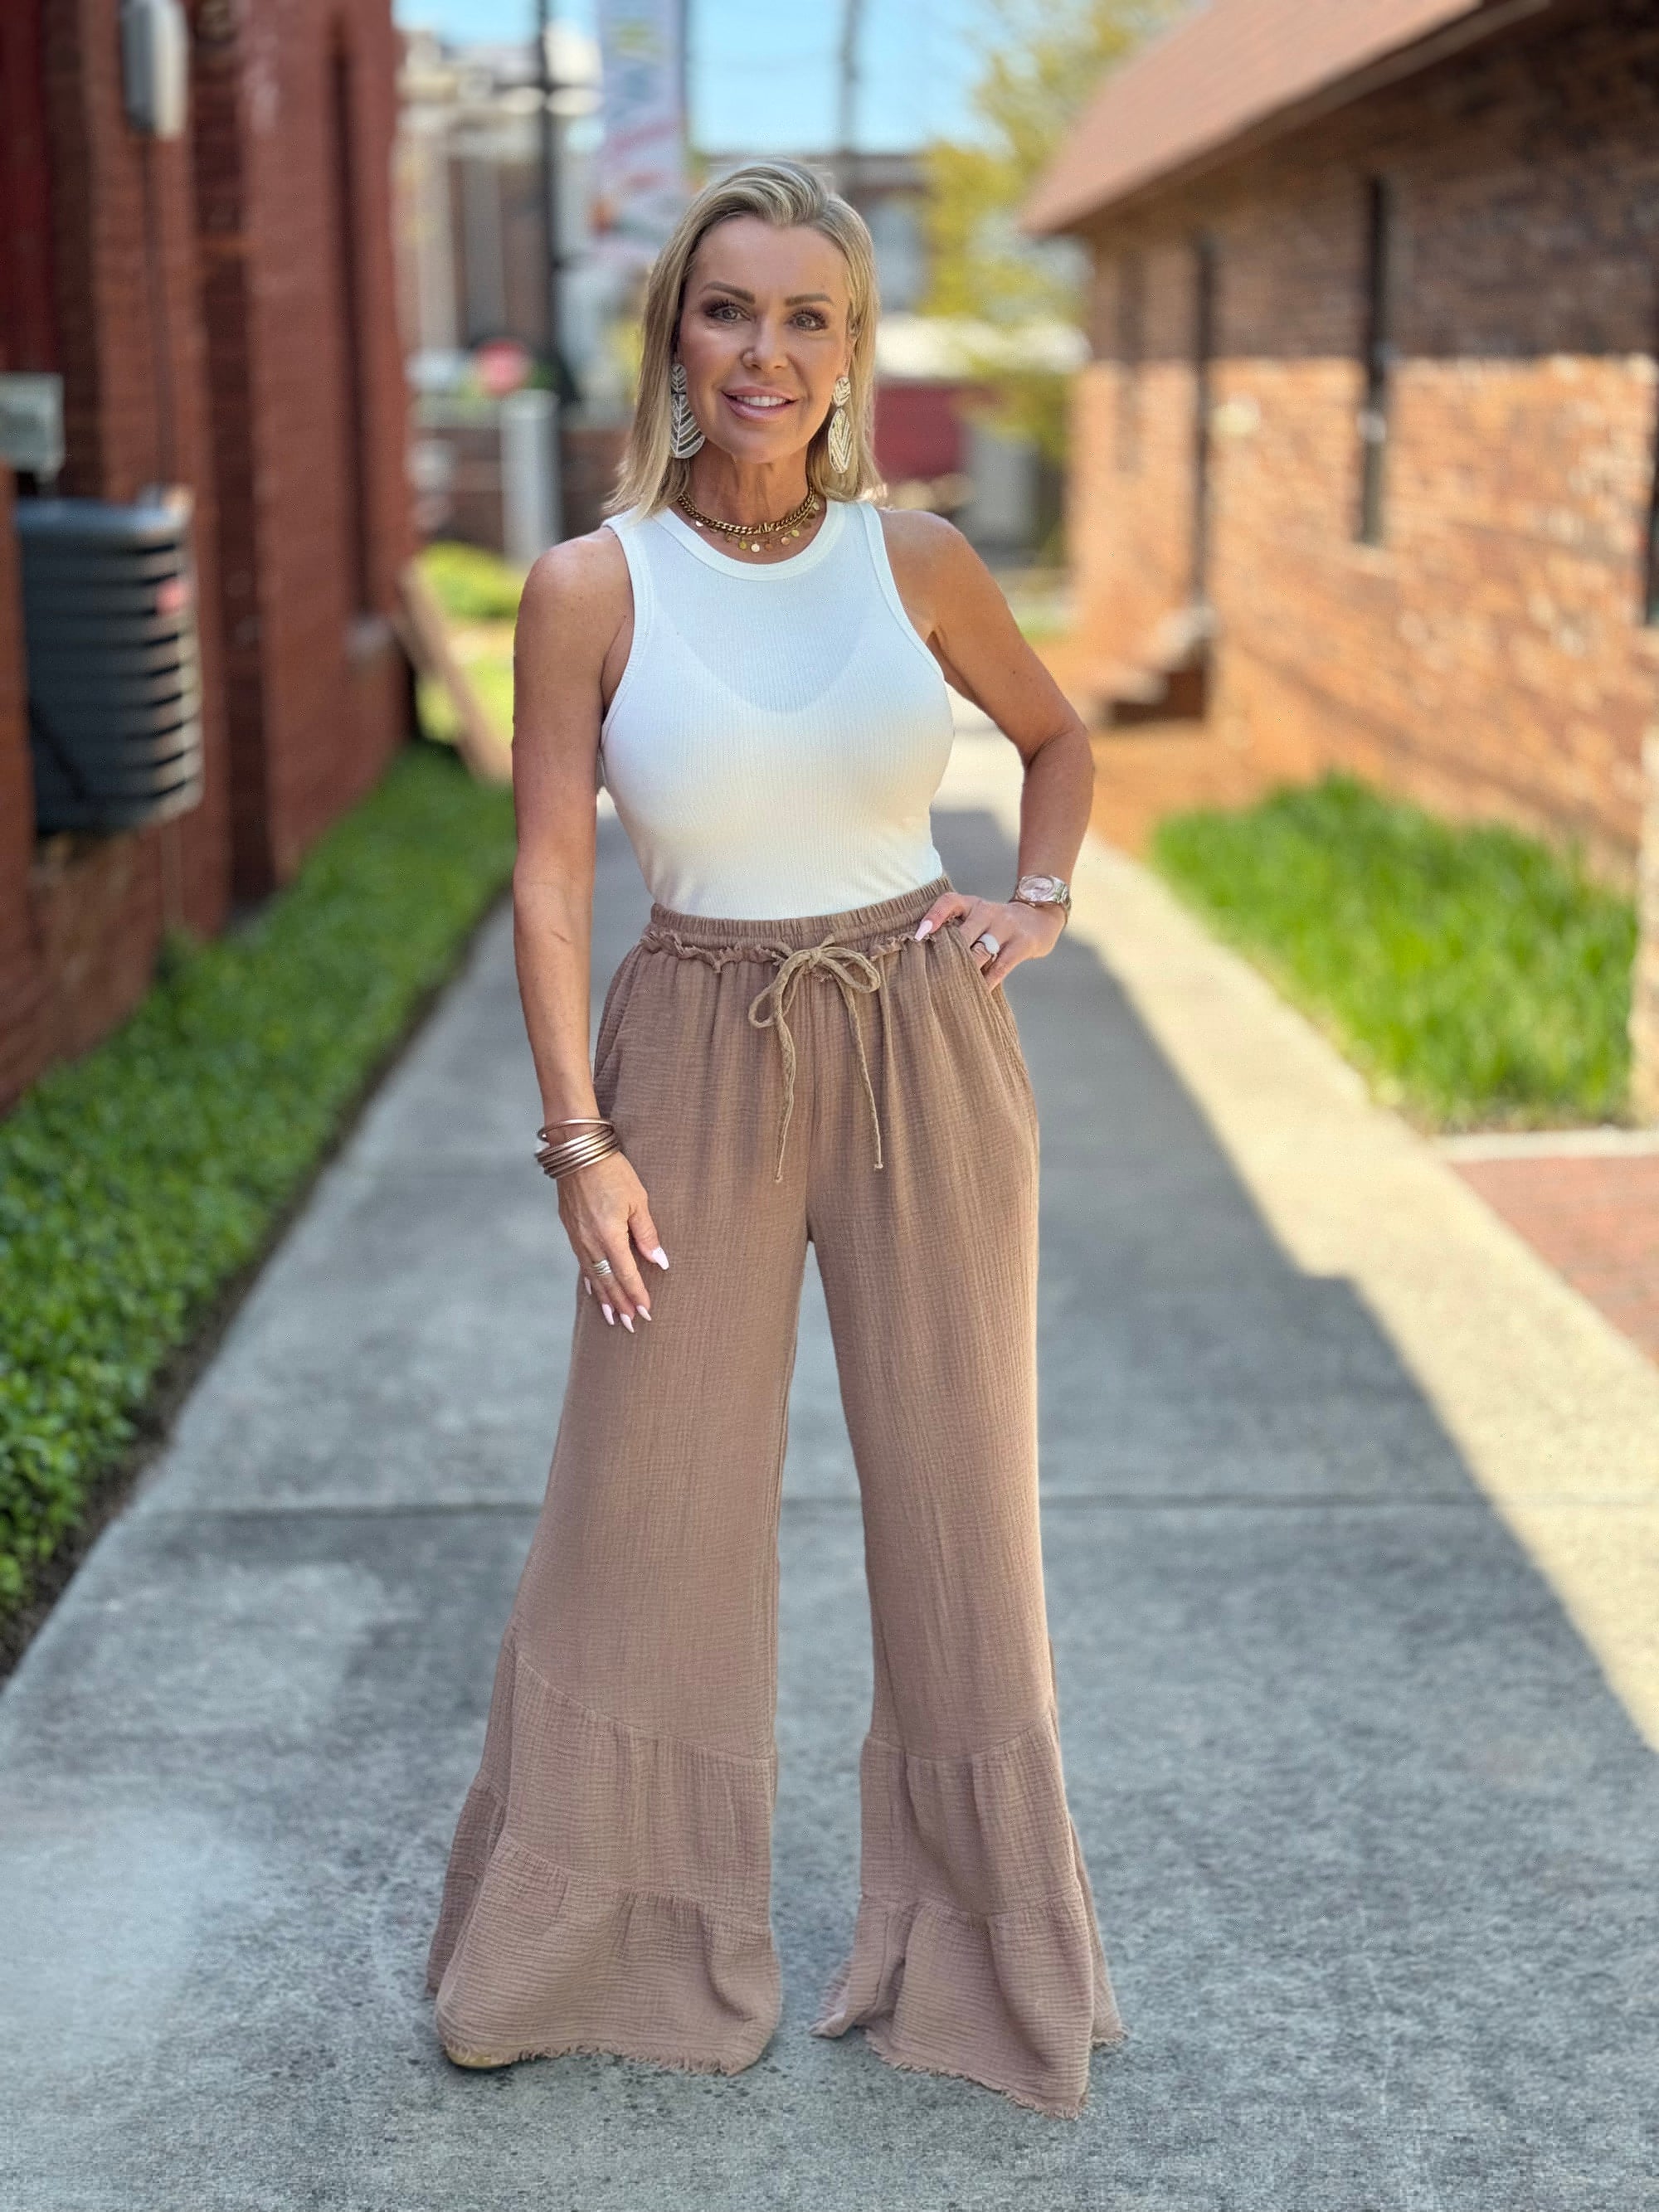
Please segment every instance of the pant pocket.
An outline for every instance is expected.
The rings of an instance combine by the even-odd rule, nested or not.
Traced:
[[[991,1050],[1011,1074],[1033,1123],[1036,1114],[1035,1097],[1013,1012],[1006,994],[1006,986],[987,988],[966,936],[953,922],[939,933],[941,939],[951,941],[955,959],[962,971],[961,988],[975,1000]]]
[[[605,1000],[594,1050],[593,1077],[595,1090],[601,1112],[609,1113],[609,1105],[601,1092],[611,1083],[622,1037],[625,1016],[644,956],[643,948],[636,945],[626,954],[611,980]]]
[[[994,1028],[999,1036],[1003,1054],[1025,1097],[1031,1116],[1036,1119],[1035,1096],[1013,1011],[1006,998],[1005,988],[1001,986],[985,993]]]

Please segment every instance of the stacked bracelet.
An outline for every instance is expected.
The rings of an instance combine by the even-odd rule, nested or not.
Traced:
[[[611,1121],[598,1117],[571,1117],[583,1125],[575,1135],[556,1139],[551,1132],[568,1123],[550,1123],[537,1131],[539,1146],[535,1156],[544,1172],[555,1180],[594,1163],[620,1149],[620,1139]]]

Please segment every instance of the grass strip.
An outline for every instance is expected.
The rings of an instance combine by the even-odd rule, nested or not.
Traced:
[[[465,623],[515,622],[526,573],[489,551],[455,541],[437,541],[423,548],[418,557],[423,575],[443,611],[453,621]]]
[[[483,709],[505,740],[512,739],[514,685],[513,639],[525,573],[487,550],[453,541],[440,541],[425,547],[418,557],[425,580],[452,626],[451,645],[475,689]],[[459,736],[459,721],[453,705],[441,684],[423,677],[417,684],[417,710],[422,732],[440,743],[454,744]]]
[[[1153,838],[1153,864],[1221,937],[1249,956],[1291,1000],[1316,1019],[1367,1076],[1378,1097],[1430,1128],[1542,1127],[1619,1121],[1628,1113],[1630,989],[1637,929],[1633,902],[1589,878],[1578,860],[1499,825],[1456,826],[1336,774],[1311,788],[1279,791],[1245,811],[1187,812],[1164,820]]]
[[[170,939],[155,986],[122,1029],[80,1060],[47,1073],[0,1126],[0,1615],[26,1601],[33,1577],[75,1529],[94,1484],[137,1435],[137,1416],[166,1360],[185,1343],[220,1288],[260,1253],[276,1222],[431,991],[450,972],[475,923],[510,874],[514,840],[510,794],[475,784],[446,750],[419,744],[401,755],[379,787],[318,842],[293,883],[244,924],[206,945]]]

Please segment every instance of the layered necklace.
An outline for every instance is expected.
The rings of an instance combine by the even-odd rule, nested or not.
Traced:
[[[766,550],[769,538],[783,544],[799,538],[803,526],[817,513],[820,503],[817,494],[809,489],[805,499],[787,514],[779,520],[752,524],[735,524],[706,514],[693,503],[687,490],[681,490],[675,502],[691,521],[706,531],[718,532],[748,553],[759,554]]]

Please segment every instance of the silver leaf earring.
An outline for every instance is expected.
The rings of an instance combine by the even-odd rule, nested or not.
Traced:
[[[689,399],[686,374],[683,363],[677,361],[672,368],[670,381],[671,398],[670,453],[676,459],[688,459],[702,448],[705,437],[696,421]]]
[[[846,475],[853,460],[853,433],[848,406],[853,391],[849,376],[843,373],[836,380],[832,390],[833,403],[827,441],[828,456],[833,469],[837,475]]]

